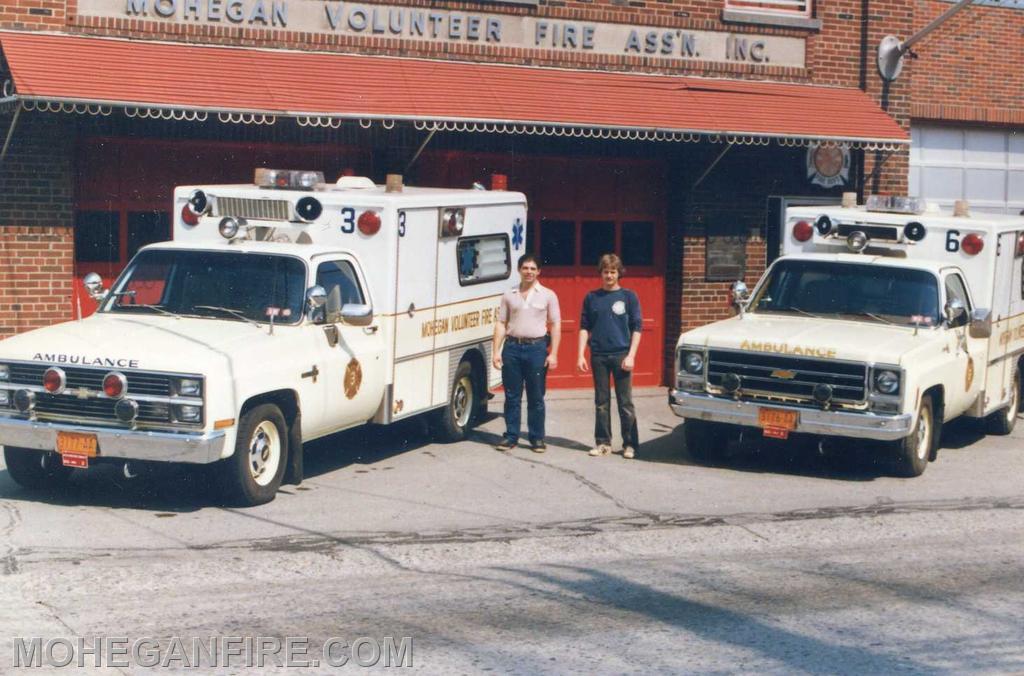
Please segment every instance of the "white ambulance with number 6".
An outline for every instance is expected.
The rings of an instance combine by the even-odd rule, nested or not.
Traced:
[[[689,452],[705,458],[720,448],[730,432],[752,427],[767,437],[786,439],[792,433],[886,441],[900,476],[919,476],[936,456],[943,423],[960,416],[984,419],[989,433],[1010,434],[1019,413],[1024,326],[1024,217],[970,215],[966,204],[959,204],[956,214],[942,213],[916,199],[872,196],[864,208],[845,197],[846,206],[792,208],[787,212],[782,256],[771,265],[750,295],[740,281],[732,288],[739,315],[684,333],[677,343],[676,380],[670,392],[670,407],[682,418]]]
[[[182,187],[174,191],[174,241],[142,248],[108,291],[94,274],[85,280],[100,309],[92,316],[15,336],[0,343],[0,439],[11,478],[28,487],[56,486],[67,480],[73,468],[118,461],[130,475],[133,465],[151,461],[213,465],[232,501],[250,505],[271,501],[281,483],[302,481],[302,442],[366,423],[384,424],[428,412],[436,435],[444,440],[459,440],[485,409],[488,390],[501,380],[491,365],[490,342],[501,292],[518,279],[513,260],[524,251],[525,196],[502,190],[454,190],[404,187],[399,176],[389,176],[387,187],[350,175],[328,185],[320,172],[257,169],[255,184]]]

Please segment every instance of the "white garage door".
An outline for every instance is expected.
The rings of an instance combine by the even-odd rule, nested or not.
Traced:
[[[1024,209],[1024,129],[1011,130],[922,125],[912,125],[909,184],[910,194],[938,202],[945,209],[951,208],[955,199],[967,199],[973,212],[982,212],[1018,214]]]

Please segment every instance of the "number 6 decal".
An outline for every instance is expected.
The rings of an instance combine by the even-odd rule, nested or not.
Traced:
[[[957,252],[960,248],[960,243],[958,237],[960,235],[960,231],[956,230],[948,230],[945,246],[947,252]]]

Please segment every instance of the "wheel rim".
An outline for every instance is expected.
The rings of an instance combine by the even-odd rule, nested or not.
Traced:
[[[931,411],[922,407],[918,422],[916,454],[919,460],[925,460],[929,453],[931,430]]]
[[[266,486],[271,483],[277,472],[281,459],[281,448],[280,437],[277,427],[271,421],[265,420],[259,423],[252,433],[248,447],[249,452],[248,463],[250,474],[255,483],[260,486]]]
[[[452,404],[453,416],[458,426],[463,427],[467,426],[472,415],[473,387],[472,379],[468,375],[459,379],[455,386],[452,397]]]

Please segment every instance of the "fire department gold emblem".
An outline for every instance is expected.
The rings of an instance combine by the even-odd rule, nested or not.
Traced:
[[[972,357],[968,357],[968,361],[966,369],[965,380],[965,390],[970,390],[971,386],[973,382],[975,369],[974,368],[974,361]]]
[[[358,392],[362,381],[362,372],[360,363],[354,358],[349,361],[346,368],[344,380],[344,391],[345,395],[348,399],[352,399]]]

